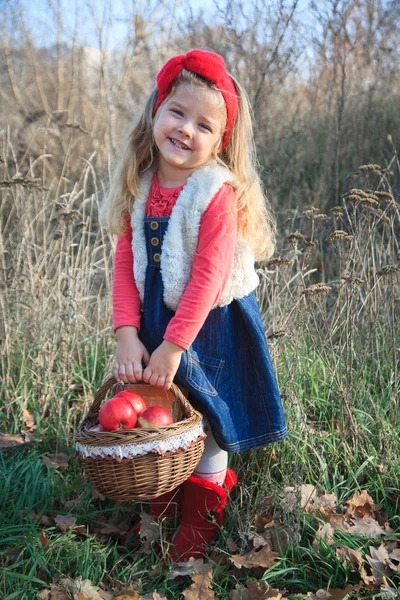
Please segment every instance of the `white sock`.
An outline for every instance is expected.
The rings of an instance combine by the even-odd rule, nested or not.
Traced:
[[[224,483],[228,461],[228,453],[220,448],[217,444],[210,427],[208,420],[204,417],[204,428],[207,435],[205,442],[205,449],[199,462],[195,469],[194,474],[200,478],[215,483],[220,486]]]

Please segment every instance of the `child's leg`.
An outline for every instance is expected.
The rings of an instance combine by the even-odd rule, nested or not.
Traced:
[[[204,453],[193,474],[183,483],[183,495],[181,524],[175,535],[169,539],[170,545],[168,552],[169,558],[173,560],[185,560],[192,556],[196,558],[200,558],[205,556],[207,548],[218,533],[224,517],[224,510],[227,506],[229,494],[236,481],[236,475],[231,469],[227,469],[228,453],[219,448],[212,434],[208,421],[205,419],[205,431],[207,435]]]
[[[202,479],[213,482],[219,485],[223,484],[225,480],[226,472],[228,461],[228,453],[220,448],[217,444],[208,421],[206,417],[204,417],[205,432],[207,435],[204,451],[200,460],[193,474]]]

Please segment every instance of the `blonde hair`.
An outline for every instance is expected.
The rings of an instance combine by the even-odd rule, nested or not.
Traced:
[[[257,158],[253,135],[252,117],[249,100],[245,91],[232,76],[238,95],[238,111],[226,149],[219,152],[216,147],[213,158],[229,169],[235,178],[235,188],[239,213],[239,232],[253,250],[256,260],[260,261],[270,258],[274,251],[276,239],[276,224],[268,201],[263,192],[257,168]],[[112,232],[118,235],[124,234],[124,213],[131,212],[134,201],[138,194],[140,177],[146,171],[157,166],[158,152],[153,135],[153,127],[157,114],[153,117],[153,110],[157,97],[157,91],[155,87],[148,97],[143,108],[134,121],[122,156],[118,164],[108,192],[101,206],[100,215],[101,222]],[[212,91],[215,97],[220,99],[221,117],[225,124],[226,118],[226,107],[221,93],[212,83],[190,72],[184,70],[179,75],[166,101],[181,85],[195,85],[205,90]]]

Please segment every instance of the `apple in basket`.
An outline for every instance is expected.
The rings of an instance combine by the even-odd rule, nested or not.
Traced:
[[[138,417],[147,409],[146,404],[143,398],[138,394],[129,390],[125,390],[118,393],[113,397],[124,398],[130,401]]]
[[[88,429],[87,431],[94,432],[99,432],[104,431],[104,429],[102,425],[100,424],[96,424]]]
[[[169,411],[164,408],[160,406],[154,405],[143,412],[138,418],[137,427],[140,428],[156,428],[169,425],[174,422],[172,417]]]
[[[135,427],[137,420],[137,414],[129,400],[115,396],[104,403],[99,412],[99,421],[105,431],[110,431],[122,429],[132,429]]]

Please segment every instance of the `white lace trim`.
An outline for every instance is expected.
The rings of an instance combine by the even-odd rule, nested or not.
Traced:
[[[201,423],[191,430],[180,435],[171,437],[164,440],[157,441],[133,443],[120,446],[91,446],[79,443],[75,444],[77,451],[82,458],[97,458],[130,459],[136,456],[146,454],[150,452],[163,455],[169,452],[175,452],[187,449],[196,439],[205,437],[203,424]]]

